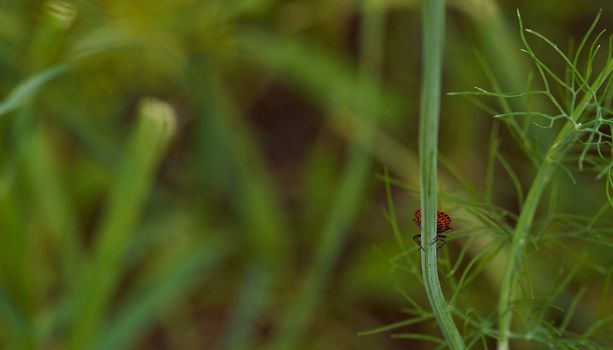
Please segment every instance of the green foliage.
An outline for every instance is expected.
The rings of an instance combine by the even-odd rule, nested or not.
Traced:
[[[572,8],[553,0],[527,4],[521,13],[547,35],[522,27],[518,37],[506,22],[511,12],[503,3],[453,1],[442,48],[443,1],[424,14],[427,38],[421,42],[419,1],[238,0],[230,1],[152,0],[148,1],[3,1],[0,18],[0,349],[366,349],[443,348],[493,349],[497,343],[523,349],[604,349],[610,346],[610,311],[613,182],[611,58],[612,42],[598,21],[584,22],[597,11],[577,0]],[[421,265],[412,236],[418,231],[410,219],[419,205],[418,193],[424,196],[424,234],[432,235],[435,207],[452,215],[454,227],[449,244],[437,252],[428,245]],[[483,87],[461,94],[495,119],[484,117],[457,98],[439,94],[476,83]],[[581,23],[590,30],[567,49],[554,45]],[[428,62],[428,83],[419,85],[420,56]],[[421,137],[418,124],[420,90],[424,97]],[[605,23],[609,16],[606,10],[598,18]]]
[[[451,95],[488,96],[497,98],[505,112],[494,115],[494,118],[510,119],[509,128],[521,134],[517,139],[524,150],[535,150],[534,145],[524,144],[530,137],[525,131],[518,130],[513,119],[520,117],[528,119],[532,124],[542,128],[553,128],[559,119],[564,122],[544,155],[536,154],[529,155],[533,159],[542,159],[524,201],[520,181],[509,165],[499,153],[494,135],[491,148],[492,162],[496,158],[505,169],[516,189],[520,210],[515,227],[510,237],[510,246],[505,247],[506,268],[501,280],[497,312],[498,329],[497,333],[490,328],[478,330],[478,337],[496,337],[499,350],[509,349],[510,339],[520,339],[543,343],[554,348],[575,348],[578,344],[592,348],[602,348],[599,344],[591,339],[593,328],[580,335],[566,333],[566,328],[575,311],[581,295],[585,292],[584,286],[570,304],[561,325],[554,327],[543,319],[545,313],[533,311],[554,307],[553,303],[567,286],[575,273],[569,273],[563,283],[559,284],[538,308],[529,306],[536,304],[528,260],[530,242],[536,247],[543,237],[529,234],[534,230],[534,221],[543,193],[554,177],[556,171],[574,149],[580,148],[578,163],[581,170],[586,155],[592,150],[592,163],[605,163],[605,172],[600,172],[599,177],[606,175],[610,161],[602,152],[601,147],[611,149],[613,136],[607,133],[613,120],[610,116],[610,106],[605,104],[613,65],[610,48],[600,71],[595,68],[594,61],[599,47],[598,42],[603,32],[596,34],[586,58],[582,56],[582,51],[599,19],[600,13],[579,44],[572,60],[545,36],[533,30],[525,29],[518,12],[520,33],[525,53],[531,58],[540,76],[544,89],[519,93],[491,92],[478,87],[474,93],[455,93]],[[527,39],[525,33],[531,34],[541,40],[563,60],[567,73],[564,81],[540,59]],[[528,110],[519,112],[510,111],[506,99],[524,98],[530,96],[542,96],[549,101],[555,113]],[[526,334],[511,331],[512,317],[516,314],[522,316],[523,322],[533,325]],[[598,328],[610,322],[606,317],[595,322]],[[557,97],[551,83],[557,84],[563,89]],[[548,120],[548,124],[543,125],[538,123],[539,118]],[[597,223],[601,214],[597,214],[590,222]],[[580,69],[578,65],[583,57],[585,69]],[[550,203],[550,212],[555,213],[555,203]],[[456,286],[463,286],[464,274]],[[610,201],[608,177],[606,193]],[[456,290],[451,300],[455,301],[458,291]],[[491,187],[493,182],[489,174],[488,182]],[[489,258],[481,264],[491,264]],[[439,326],[444,329],[445,325],[439,320]],[[597,243],[607,245],[606,239]],[[549,226],[552,222],[546,222],[543,227]],[[498,88],[494,80],[493,87]]]
[[[66,71],[67,67],[68,66],[62,65],[48,68],[21,83],[13,89],[9,95],[4,99],[0,105],[0,115],[2,115],[10,112],[25,104],[28,98],[30,98],[50,80],[62,74]]]

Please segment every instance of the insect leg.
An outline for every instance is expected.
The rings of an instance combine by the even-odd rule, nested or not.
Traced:
[[[421,250],[424,248],[421,245],[421,234],[415,234],[413,237],[413,239],[417,244],[419,246],[419,250]]]
[[[446,243],[447,245],[446,236],[444,235],[437,235],[437,238],[436,236],[435,241],[438,241],[443,243],[437,246],[437,250],[444,246]]]

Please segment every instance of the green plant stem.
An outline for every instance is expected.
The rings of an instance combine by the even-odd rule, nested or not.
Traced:
[[[576,135],[576,130],[573,123],[567,122],[557,136],[554,142],[547,152],[546,156],[531,186],[518,220],[512,239],[511,247],[508,255],[509,259],[501,285],[498,306],[499,333],[498,338],[498,350],[509,350],[509,345],[510,328],[512,320],[511,306],[516,292],[515,284],[517,280],[517,270],[524,252],[535,214],[540,202],[541,197],[546,187],[562,159],[574,142]],[[570,117],[574,122],[578,120],[588,106],[593,100],[593,93],[587,92]],[[610,60],[591,87],[591,91],[597,91],[613,71],[613,60]]]
[[[322,240],[319,245],[312,265],[300,290],[281,324],[277,337],[272,344],[272,349],[280,350],[295,349],[305,329],[305,325],[308,321],[322,293],[340,253],[348,230],[357,213],[370,166],[369,151],[372,143],[378,115],[364,103],[360,111],[363,116],[373,127],[356,130],[352,136],[351,153],[337,191],[334,205],[322,232]],[[380,7],[375,7],[374,2],[363,0],[363,23],[361,29],[361,40],[360,71],[361,85],[359,91],[363,96],[368,93],[370,77],[375,79],[375,89],[379,89],[382,34],[384,23],[383,12]],[[363,97],[362,101],[369,100]]]
[[[64,187],[56,160],[52,150],[50,136],[42,126],[35,126],[28,132],[30,137],[24,157],[28,176],[35,195],[33,202],[37,204],[54,237],[54,245],[62,259],[62,265],[61,276],[67,287],[73,282],[76,271],[80,245],[78,231],[77,221]],[[27,106],[24,113],[34,113],[32,109]]]
[[[73,326],[65,349],[90,349],[107,314],[111,298],[123,273],[124,260],[147,195],[154,178],[156,168],[173,134],[175,119],[174,113],[169,105],[152,99],[146,99],[141,104],[139,121],[110,196],[105,216],[96,237],[95,250],[90,261],[86,262],[82,271],[83,279],[75,291],[76,296]]]
[[[421,237],[423,248],[421,258],[425,289],[434,314],[441,330],[451,349],[465,349],[465,345],[453,320],[449,309],[442,292],[437,269],[437,256],[436,245],[431,245],[436,235],[437,190],[437,148],[439,115],[441,95],[441,81],[443,58],[445,15],[445,5],[443,0],[432,0],[423,2],[423,71],[419,141],[421,207],[423,215]]]
[[[136,339],[160,317],[171,308],[193,288],[207,279],[218,266],[228,251],[221,239],[216,237],[211,239],[206,239],[201,242],[197,241],[191,241],[188,247],[183,248],[167,263],[161,265],[158,271],[155,271],[145,285],[133,293],[123,304],[121,310],[107,325],[106,330],[102,332],[93,349],[98,350],[111,350],[132,348]]]
[[[264,157],[252,130],[242,117],[242,110],[226,85],[218,62],[204,58],[197,58],[193,70],[206,72],[203,76],[195,75],[191,83],[199,92],[194,102],[199,106],[201,117],[199,121],[200,149],[203,155],[199,170],[203,179],[202,190],[209,191],[212,183],[216,190],[228,191],[231,195],[230,200],[236,212],[239,226],[244,232],[242,243],[250,253],[251,257],[238,282],[236,301],[222,336],[220,348],[228,350],[241,350],[255,348],[258,326],[265,312],[270,308],[271,296],[279,283],[279,277],[284,275],[290,251],[287,238],[290,231],[287,218],[279,200],[279,195],[272,176],[266,167]],[[230,183],[220,178],[226,178],[229,173],[234,174]],[[216,206],[213,201],[206,206]]]

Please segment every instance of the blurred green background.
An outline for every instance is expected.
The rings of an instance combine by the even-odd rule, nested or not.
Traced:
[[[408,322],[397,329],[358,336],[363,332],[406,320],[411,311],[430,308],[416,272],[419,253],[409,238],[418,231],[411,218],[418,205],[417,129],[419,108],[421,40],[420,1],[293,0],[12,1],[0,0],[0,348],[16,349],[432,349],[438,342],[404,334],[440,336],[434,321]],[[613,28],[613,4],[609,1],[531,1],[449,0],[448,5],[443,92],[471,90],[476,85],[490,88],[489,69],[505,92],[524,91],[534,76],[527,56],[521,53],[515,11],[520,9],[525,25],[542,33],[564,49],[579,41],[600,9],[604,10],[596,31]],[[505,128],[500,127],[499,149],[506,165],[496,165],[494,192],[484,193],[493,118],[465,98],[444,95],[441,116],[441,209],[451,214],[457,234],[442,251],[442,274],[461,274],[494,234],[471,219],[466,199],[478,192],[511,213],[518,213],[522,197],[536,170]],[[564,237],[537,246],[530,261],[537,297],[556,296],[547,302],[564,310],[580,292],[580,309],[567,328],[582,333],[599,317],[613,314],[613,305],[607,287],[611,277],[611,230],[603,230],[604,245]],[[563,217],[548,232],[561,233],[580,226],[606,203],[604,182],[568,163],[577,183],[560,175],[558,190],[545,197]],[[505,264],[494,257],[480,264],[457,306],[488,318],[495,312],[498,284]],[[563,62],[548,48],[534,44],[546,64],[563,73]],[[548,281],[572,274],[560,293],[549,292]],[[563,323],[564,311],[549,307],[543,319]],[[545,144],[549,134],[536,128],[535,143]],[[605,208],[599,216],[610,223],[612,208]],[[494,348],[493,337],[473,348]],[[547,348],[525,342],[519,349]],[[496,112],[500,111],[493,100],[483,99]],[[453,285],[444,288],[449,299]]]

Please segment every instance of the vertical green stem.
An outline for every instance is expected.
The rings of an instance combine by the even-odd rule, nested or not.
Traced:
[[[424,284],[428,298],[439,326],[451,349],[465,349],[464,343],[456,327],[447,304],[443,295],[438,277],[436,245],[428,244],[436,238],[437,187],[437,155],[438,127],[441,92],[441,78],[443,59],[445,16],[445,6],[443,0],[423,1],[423,68],[421,106],[419,141],[421,207],[423,212],[421,239],[424,249],[421,256]]]
[[[239,279],[235,305],[231,313],[220,342],[220,348],[227,350],[241,350],[254,348],[257,341],[258,326],[270,306],[273,294],[286,267],[282,262],[288,261],[288,221],[282,208],[273,178],[266,166],[262,152],[250,127],[242,118],[241,111],[226,85],[218,62],[202,57],[197,57],[193,64],[192,71],[201,71],[205,74],[194,76],[191,83],[199,93],[194,101],[199,107],[201,115],[199,122],[201,164],[199,171],[203,181],[201,191],[219,190],[231,193],[230,200],[236,213],[239,227],[244,231],[243,243],[252,256]],[[227,177],[227,174],[233,174],[227,183],[218,176]],[[216,206],[214,198],[204,206]],[[215,198],[208,193],[207,197]]]
[[[314,261],[303,284],[294,301],[282,322],[278,335],[273,341],[271,348],[276,350],[295,349],[300,340],[306,325],[322,293],[340,253],[348,230],[357,213],[370,166],[368,151],[373,139],[373,128],[365,128],[354,132],[352,139],[350,159],[345,167],[343,176],[339,183],[339,188],[336,194],[335,202],[322,232],[322,240],[318,246]],[[373,1],[363,0],[363,20],[361,28],[361,45],[360,64],[361,84],[358,93],[365,94],[368,90],[370,78],[374,78],[375,84],[379,85],[380,75],[380,64],[382,49],[382,33],[384,26],[383,9]],[[366,120],[375,126],[378,116],[372,109],[364,105],[360,112]]]
[[[56,244],[62,260],[62,278],[67,286],[71,284],[75,276],[79,252],[79,240],[77,220],[72,209],[61,179],[60,171],[58,167],[52,150],[50,137],[44,128],[36,125],[32,130],[28,131],[30,138],[24,155],[27,172],[33,191],[35,201],[40,208],[43,216],[56,240]],[[32,108],[25,108],[26,113],[33,113]]]
[[[96,237],[96,241],[92,258],[84,266],[82,271],[83,279],[75,291],[76,298],[73,325],[65,348],[74,350],[89,349],[98,335],[99,329],[107,315],[112,296],[123,273],[124,258],[136,227],[158,164],[173,134],[175,120],[174,111],[167,103],[151,99],[145,99],[141,104],[139,121],[111,192],[105,216]]]
[[[576,131],[572,123],[568,122],[564,126],[549,149],[543,162],[531,186],[517,223],[513,236],[510,250],[508,255],[509,259],[501,286],[498,307],[498,333],[498,350],[509,350],[509,343],[510,329],[512,318],[511,305],[515,297],[518,274],[517,270],[524,252],[535,214],[540,202],[541,196],[560,162],[573,143]],[[571,119],[576,122],[591,102],[594,96],[590,93],[586,93],[571,115]],[[607,64],[592,86],[590,91],[597,91],[613,71],[613,59]]]

